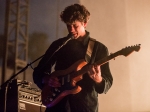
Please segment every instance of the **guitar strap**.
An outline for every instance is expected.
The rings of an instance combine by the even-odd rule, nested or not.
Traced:
[[[95,60],[97,48],[96,39],[90,38],[88,44],[86,53],[85,57],[85,61],[91,64],[93,64]]]

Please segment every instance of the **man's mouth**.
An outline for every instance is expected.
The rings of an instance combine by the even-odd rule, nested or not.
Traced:
[[[77,34],[71,34],[75,37],[77,37]]]

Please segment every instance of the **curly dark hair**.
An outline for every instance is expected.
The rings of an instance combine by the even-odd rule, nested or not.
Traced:
[[[65,8],[64,11],[61,12],[60,16],[61,20],[65,23],[69,23],[70,24],[76,21],[77,20],[81,22],[86,22],[84,23],[88,22],[90,16],[90,12],[87,10],[85,6],[78,4],[74,4],[72,5],[71,5]]]

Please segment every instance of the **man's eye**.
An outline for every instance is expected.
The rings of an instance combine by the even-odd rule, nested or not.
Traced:
[[[74,26],[76,28],[79,26]]]
[[[67,25],[68,28],[72,26],[68,25]]]

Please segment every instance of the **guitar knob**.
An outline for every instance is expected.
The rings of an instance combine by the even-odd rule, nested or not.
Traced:
[[[58,88],[55,88],[55,91],[58,91]]]
[[[48,99],[51,101],[53,101],[53,98]]]
[[[56,94],[54,93],[51,95],[56,96]]]
[[[56,93],[57,92],[59,92],[61,91],[57,88],[55,88]]]

